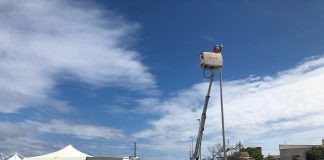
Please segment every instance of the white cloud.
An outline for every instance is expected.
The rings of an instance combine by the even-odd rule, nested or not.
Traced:
[[[69,143],[61,139],[55,139],[55,143],[51,143],[51,139],[47,139],[42,136],[45,135],[61,135],[70,136],[78,139],[78,142],[86,142],[90,144],[94,141],[99,140],[104,143],[111,138],[115,141],[120,142],[126,141],[131,139],[126,137],[122,131],[114,128],[88,124],[73,123],[68,121],[60,120],[52,120],[48,122],[40,122],[36,121],[26,120],[27,121],[14,123],[12,122],[0,122],[0,151],[8,154],[16,151],[26,156],[41,155],[61,148]]]
[[[16,151],[23,155],[27,156],[33,155],[37,155],[48,152],[49,151],[56,147],[57,144],[50,144],[39,139],[39,138],[35,137],[36,135],[37,130],[31,126],[25,125],[21,123],[1,122],[0,123],[0,149],[2,153],[10,154]]]
[[[272,150],[288,136],[297,137],[293,135],[299,133],[303,135],[303,139],[309,139],[308,143],[315,142],[311,137],[323,135],[324,131],[319,132],[318,127],[324,127],[324,108],[323,104],[324,94],[323,86],[324,74],[324,57],[312,57],[297,65],[295,68],[281,72],[274,76],[259,77],[253,76],[243,79],[232,81],[225,81],[223,89],[224,93],[225,125],[228,139],[233,143],[240,140],[247,145],[264,145],[273,149],[267,153],[278,153],[278,150]],[[200,118],[204,98],[207,92],[208,82],[193,85],[190,89],[179,91],[177,95],[161,103],[156,110],[161,114],[160,118],[149,122],[150,128],[137,133],[134,136],[141,139],[149,141],[148,145],[153,144],[159,147],[149,147],[147,148],[166,151],[177,151],[183,153],[181,157],[186,156],[190,142],[189,136],[197,136],[198,123],[195,119]],[[220,113],[219,90],[218,84],[216,81],[213,86],[212,93],[208,110],[207,119],[204,135],[203,147],[206,155],[206,147],[212,144],[221,143],[221,122]],[[292,143],[299,143],[300,137],[290,141]],[[304,130],[309,131],[304,134]]]
[[[37,0],[35,1],[0,1],[0,9],[0,89],[0,112],[15,112],[21,108],[41,103],[51,100],[50,95],[58,79],[69,78],[75,78],[85,83],[95,86],[114,86],[123,87],[132,90],[149,90],[156,93],[156,86],[154,78],[148,71],[148,68],[141,63],[140,54],[127,48],[134,42],[132,37],[139,26],[138,24],[129,22],[112,12],[100,10],[95,7],[88,9],[84,8],[81,4],[76,4],[66,1],[45,1]]]
[[[42,133],[67,135],[83,139],[94,139],[99,138],[106,139],[110,137],[114,137],[114,139],[120,139],[125,138],[125,137],[124,133],[120,130],[112,128],[87,124],[81,124],[71,123],[66,121],[60,120],[53,120],[47,123],[31,121],[27,121],[24,123],[28,126],[32,126],[35,128],[37,128],[38,132]]]

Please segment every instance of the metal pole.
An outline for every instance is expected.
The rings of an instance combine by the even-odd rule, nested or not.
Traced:
[[[190,137],[192,142],[191,147],[191,153],[193,153],[193,137]]]
[[[225,137],[224,122],[224,118],[223,103],[222,88],[222,71],[223,70],[219,69],[220,79],[220,92],[221,104],[221,108],[222,124],[222,129],[223,143],[224,159],[225,160],[227,160],[226,147]]]
[[[201,154],[201,145],[199,148],[199,160],[201,160],[202,155]],[[200,127],[200,119],[197,119],[199,125]]]
[[[137,154],[136,151],[137,153],[136,148],[137,150],[136,145],[136,141],[134,144],[134,157],[138,156],[137,155]]]

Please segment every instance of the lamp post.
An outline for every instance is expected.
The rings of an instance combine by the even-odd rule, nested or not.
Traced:
[[[191,154],[193,153],[193,137],[192,136],[188,138],[191,138],[191,142],[192,142],[191,144]],[[192,156],[192,155],[191,155]]]
[[[199,149],[199,159],[201,160],[202,155],[201,154],[201,146]],[[197,119],[199,125],[200,127],[200,119]]]
[[[225,160],[227,160],[226,148],[225,135],[224,118],[223,103],[222,87],[222,69],[219,69],[220,81],[220,93],[221,105],[221,109],[222,125],[222,131],[223,143],[224,159]]]
[[[111,138],[110,137],[106,137],[107,141],[106,139],[107,143],[108,144],[109,144],[111,140]],[[108,148],[106,154],[109,154],[110,151],[109,150]]]
[[[192,159],[191,146],[192,145],[187,145],[189,146],[189,160],[193,160]]]

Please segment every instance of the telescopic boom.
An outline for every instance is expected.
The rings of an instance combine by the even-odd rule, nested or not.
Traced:
[[[211,70],[211,74],[209,86],[207,94],[205,99],[203,111],[201,117],[199,129],[197,138],[196,143],[195,150],[193,156],[195,160],[199,160],[200,155],[201,156],[199,152],[201,147],[202,138],[205,124],[206,116],[207,109],[210,96],[210,94],[212,83],[214,78],[215,70]]]

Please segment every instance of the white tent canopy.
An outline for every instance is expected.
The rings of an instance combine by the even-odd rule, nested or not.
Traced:
[[[8,159],[9,160],[22,160],[16,152],[13,156]]]
[[[76,149],[70,144],[69,145],[58,151],[51,153],[39,156],[26,158],[23,160],[86,160],[86,157],[93,157],[80,151]]]
[[[21,155],[20,154],[15,152],[16,153],[9,154],[11,155],[6,155],[2,153],[0,153],[1,155],[0,160],[21,160],[25,157]]]

